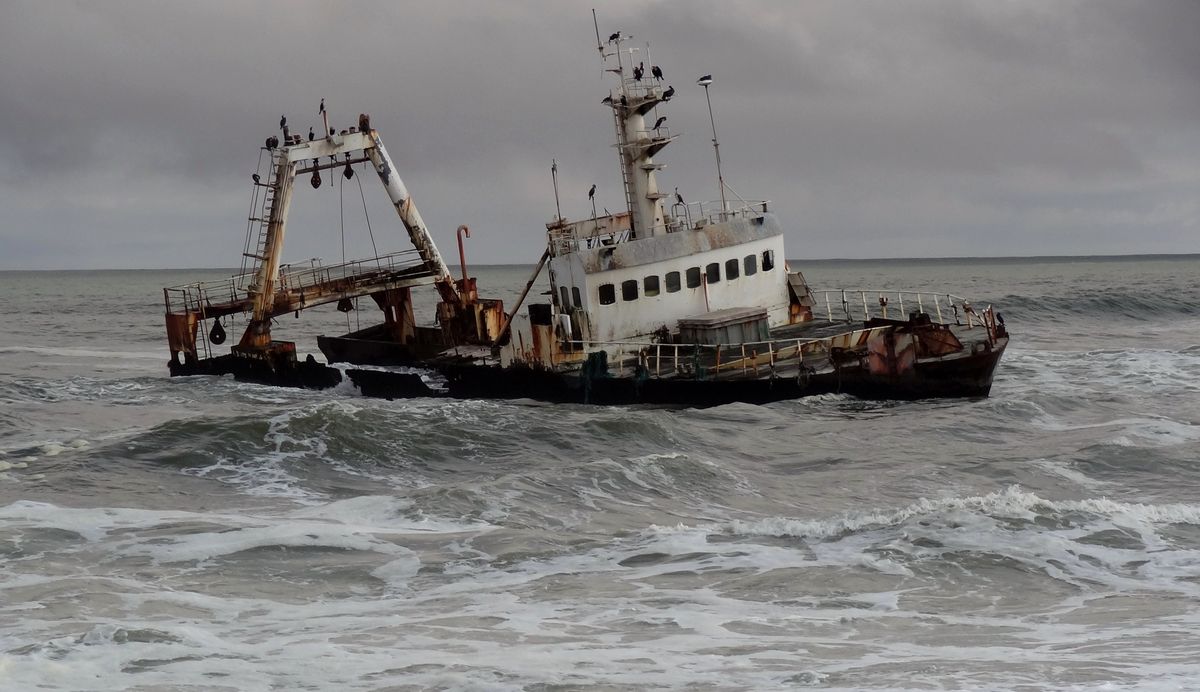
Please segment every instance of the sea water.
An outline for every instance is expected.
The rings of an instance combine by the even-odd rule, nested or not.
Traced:
[[[321,392],[272,388],[212,377],[168,378],[161,286],[229,275],[225,271],[0,272],[0,690],[95,690],[714,689],[1200,689],[1200,258],[1195,257],[793,262],[815,288],[922,289],[960,294],[1002,312],[1012,336],[989,399],[882,402],[830,395],[760,406],[738,404],[708,409],[549,405],[527,400],[365,399],[348,386]],[[347,316],[329,307],[279,319],[275,333],[315,353],[315,337],[373,323],[377,315],[366,305]],[[481,293],[513,303],[531,267],[477,267]]]

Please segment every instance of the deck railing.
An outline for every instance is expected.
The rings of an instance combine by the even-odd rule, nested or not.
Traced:
[[[355,260],[332,265],[323,265],[319,258],[281,265],[275,292],[301,291],[330,284],[336,281],[360,281],[381,274],[393,274],[421,270],[425,265],[416,250],[412,249],[366,259]],[[222,279],[164,288],[164,294],[167,312],[180,314],[190,312],[202,313],[205,306],[236,303],[249,300],[254,291],[253,284],[257,276],[253,271]]]
[[[649,376],[661,377],[664,370],[675,373],[692,371],[697,368],[704,368],[714,376],[735,371],[745,375],[758,375],[761,368],[773,373],[777,366],[790,365],[803,366],[806,349],[810,354],[810,359],[827,358],[831,337],[806,339],[794,338],[732,344],[667,343],[615,341],[610,342],[588,341],[567,342],[586,351],[598,348],[614,352],[613,365],[618,372],[641,365]]]
[[[326,286],[336,281],[360,281],[378,274],[390,274],[416,270],[425,266],[416,249],[411,249],[371,258],[351,261],[327,266],[321,265],[318,258],[299,266],[295,264],[282,266],[280,271],[278,291],[298,291],[319,286]]]
[[[928,313],[933,321],[940,324],[962,324],[964,320],[970,325],[974,311],[970,303],[961,297],[946,293],[926,291],[867,289],[838,289],[812,292],[815,302],[814,317],[823,315],[828,322],[861,320],[865,321],[875,318],[907,320],[910,311]]]
[[[669,204],[664,224],[654,227],[654,232],[676,232],[688,229],[696,229],[737,218],[756,218],[767,212],[770,202],[766,200],[745,200],[729,201],[726,209],[721,208],[721,200]],[[590,241],[607,245],[624,242],[630,238],[627,222],[621,226],[616,225],[617,219],[628,217],[625,212],[574,222],[563,221],[561,225],[550,228],[547,233],[554,256],[580,251]]]
[[[718,223],[736,218],[757,218],[768,211],[769,200],[725,200],[724,207],[721,200],[691,202],[681,204],[677,202],[669,207],[670,216],[682,221],[684,228],[700,228],[711,223]]]
[[[722,373],[739,372],[744,376],[757,375],[763,367],[773,374],[779,366],[803,372],[806,362],[828,359],[831,349],[852,347],[857,344],[857,334],[867,328],[860,323],[876,318],[907,320],[911,311],[927,313],[933,323],[985,329],[989,340],[994,339],[995,323],[991,306],[977,312],[966,299],[952,294],[928,291],[861,289],[837,289],[812,294],[825,312],[824,318],[831,323],[842,322],[859,326],[837,335],[783,338],[733,344],[668,343],[649,341],[567,341],[571,346],[585,352],[602,349],[613,354],[615,368],[618,372],[641,365],[649,376],[660,377],[664,371],[683,372],[700,367],[707,369],[714,377]],[[814,310],[814,318],[820,319],[819,311]]]

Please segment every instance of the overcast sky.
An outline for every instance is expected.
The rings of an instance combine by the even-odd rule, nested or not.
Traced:
[[[678,96],[662,108],[679,140],[663,151],[660,185],[693,200],[718,197],[707,111],[697,77],[709,72],[725,179],[742,197],[770,199],[787,232],[789,258],[1200,253],[1200,0],[911,0],[612,2],[257,2],[0,0],[0,269],[238,266],[259,148],[284,113],[300,133],[317,124],[321,97],[339,129],[369,112],[444,255],[456,258],[453,230],[462,222],[473,228],[467,259],[482,263],[534,263],[544,245],[544,224],[555,214],[549,162],[558,159],[564,215],[588,216],[587,188],[596,183],[599,208],[621,208],[620,178],[590,9],[598,5],[601,33],[631,33],[662,68]],[[351,257],[369,254],[368,216],[381,250],[407,248],[406,238],[375,177],[360,176],[368,200],[365,213],[357,182],[315,190],[301,180],[289,222],[286,258],[341,259],[342,228]]]

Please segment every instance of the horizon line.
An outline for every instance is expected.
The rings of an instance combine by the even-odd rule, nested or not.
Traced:
[[[1087,255],[1031,255],[904,257],[867,257],[787,258],[786,261],[794,263],[813,262],[821,263],[876,262],[967,261],[1058,260],[1137,259],[1200,257],[1200,252],[1182,252],[1176,253],[1091,254]],[[48,267],[26,268],[0,268],[0,272],[99,271],[165,271],[188,270],[236,270],[234,267],[163,266],[134,268],[126,267],[96,267],[86,268]],[[519,267],[532,266],[536,262],[500,262],[498,263],[472,263],[471,266],[503,267]],[[447,266],[458,267],[458,265],[447,261]]]

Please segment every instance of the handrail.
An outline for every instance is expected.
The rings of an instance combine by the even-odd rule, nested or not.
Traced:
[[[662,224],[654,227],[654,231],[676,232],[686,229],[695,229],[710,223],[717,223],[738,217],[755,218],[767,212],[770,200],[741,200],[742,205],[722,210],[719,201],[703,201],[680,204],[676,202],[670,205],[669,213]],[[549,242],[556,255],[579,251],[582,240],[611,238],[614,244],[624,242],[622,235],[629,229],[612,224],[623,213],[616,213],[594,219],[585,219],[575,222],[564,221],[547,230]],[[580,232],[581,225],[591,220],[595,225]]]
[[[969,301],[964,298],[952,294],[926,290],[890,289],[834,289],[812,292],[815,301],[814,316],[818,316],[824,307],[825,319],[829,322],[868,320],[875,318],[892,319],[906,319],[914,306],[917,312],[926,312],[928,306],[933,308],[932,320],[938,324],[961,323],[964,318],[970,321],[975,312]],[[943,306],[952,312],[953,320],[949,320],[943,312]]]
[[[371,258],[350,261],[333,265],[322,265],[319,258],[312,259],[281,266],[276,292],[300,291],[337,280],[353,280],[376,273],[383,274],[414,270],[424,265],[414,248]],[[203,314],[206,306],[214,304],[231,304],[249,299],[248,281],[253,279],[254,273],[241,273],[228,278],[186,284],[164,288],[167,313],[194,312]]]
[[[677,218],[681,218],[676,210],[682,207],[682,219],[686,228],[698,228],[701,223],[719,223],[729,219],[741,217],[756,217],[768,211],[770,200],[739,200],[743,203],[738,207],[724,209],[720,200],[688,202],[681,204],[677,202],[671,206],[671,213]]]
[[[871,329],[888,328],[864,326],[838,334],[809,337],[792,337],[746,342],[716,344],[656,342],[652,341],[614,341],[566,340],[564,344],[586,352],[599,346],[614,354],[614,364],[618,372],[626,369],[628,360],[634,366],[641,366],[647,374],[661,378],[664,363],[668,364],[674,372],[680,372],[681,357],[686,371],[702,352],[713,357],[711,363],[697,364],[710,370],[714,376],[723,372],[738,371],[743,375],[759,375],[759,367],[766,367],[774,377],[777,366],[795,364],[797,369],[812,368],[805,365],[806,358],[827,358],[836,347],[851,348],[859,342],[855,335]],[[986,330],[989,343],[995,337],[996,325],[992,306],[976,313],[969,303],[959,298],[959,304],[953,306],[956,313],[961,309],[966,316],[968,329],[978,327]],[[723,362],[722,355],[731,353],[732,357]],[[905,294],[917,294],[906,290]]]
[[[915,307],[924,314],[927,304],[935,309],[935,315],[930,315],[931,323],[965,325],[970,329],[980,325],[990,332],[995,329],[987,317],[992,314],[992,306],[978,311],[964,298],[952,294],[931,291],[865,289],[835,289],[813,293],[814,297],[823,296],[827,312],[826,318],[830,323],[839,322],[862,324],[874,318],[905,320],[909,318],[905,307]],[[861,326],[838,335],[780,338],[732,344],[668,343],[649,341],[615,340],[610,341],[570,340],[564,343],[576,349],[586,350],[598,347],[616,351],[620,361],[625,352],[654,352],[657,370],[663,349],[673,350],[673,360],[677,366],[681,349],[696,352],[710,350],[720,353],[723,348],[738,347],[743,352],[740,361],[744,364],[748,357],[757,364],[760,352],[765,354],[772,365],[779,359],[780,344],[787,349],[795,347],[792,357],[815,344],[826,344],[845,336],[863,331],[867,327]],[[718,362],[716,367],[719,371],[723,366]],[[819,311],[822,300],[815,307]],[[833,298],[837,296],[836,309]]]

